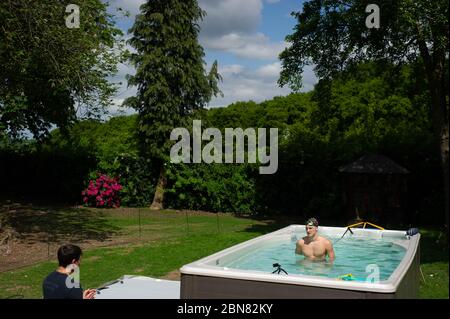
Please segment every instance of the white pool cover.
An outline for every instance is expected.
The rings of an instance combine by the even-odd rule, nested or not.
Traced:
[[[126,275],[121,278],[111,283],[102,286],[103,289],[98,290],[95,299],[180,299],[180,282],[176,281],[164,280],[141,276],[136,276]]]

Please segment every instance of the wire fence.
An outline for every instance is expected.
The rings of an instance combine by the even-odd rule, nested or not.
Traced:
[[[213,213],[190,211],[151,211],[147,208],[95,209],[88,209],[77,204],[69,207],[41,207],[20,203],[0,203],[0,241],[3,233],[1,229],[8,227],[14,230],[13,238],[0,244],[0,272],[25,267],[42,261],[57,262],[57,250],[62,245],[68,243],[80,246],[83,250],[104,247],[117,247],[130,245],[163,242],[178,240],[186,236],[196,236],[200,234],[218,235],[236,229],[230,221],[231,214],[223,213]]]

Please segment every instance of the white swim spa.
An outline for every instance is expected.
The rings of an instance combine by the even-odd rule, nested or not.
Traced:
[[[353,233],[347,232],[343,239],[337,240],[346,232],[346,227],[319,227],[319,235],[326,237],[334,243],[336,258],[334,263],[317,263],[309,262],[302,257],[295,254],[295,241],[305,235],[305,225],[292,225],[279,230],[253,239],[234,246],[184,266],[180,269],[181,275],[181,298],[415,298],[418,294],[420,257],[419,249],[420,233],[409,238],[404,231],[364,229],[351,228]],[[273,268],[273,264],[278,264],[287,272],[271,273],[278,268]]]

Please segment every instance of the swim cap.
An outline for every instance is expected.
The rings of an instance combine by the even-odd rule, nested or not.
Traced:
[[[313,226],[318,227],[319,223],[318,222],[315,218],[309,218],[306,222],[305,226],[306,225],[309,226]]]

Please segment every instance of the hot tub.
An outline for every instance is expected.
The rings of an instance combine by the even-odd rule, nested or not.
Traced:
[[[181,275],[180,297],[184,299],[195,298],[213,299],[218,298],[386,298],[417,298],[419,282],[420,251],[419,247],[420,233],[409,238],[405,231],[364,229],[352,229],[352,233],[348,232],[340,239],[346,230],[346,227],[319,227],[319,234],[333,242],[336,255],[335,263],[310,263],[301,256],[295,255],[295,241],[305,235],[305,225],[293,225],[239,244],[184,266],[180,269]],[[280,272],[271,273],[278,268],[273,268],[274,263],[279,263],[288,274]]]

